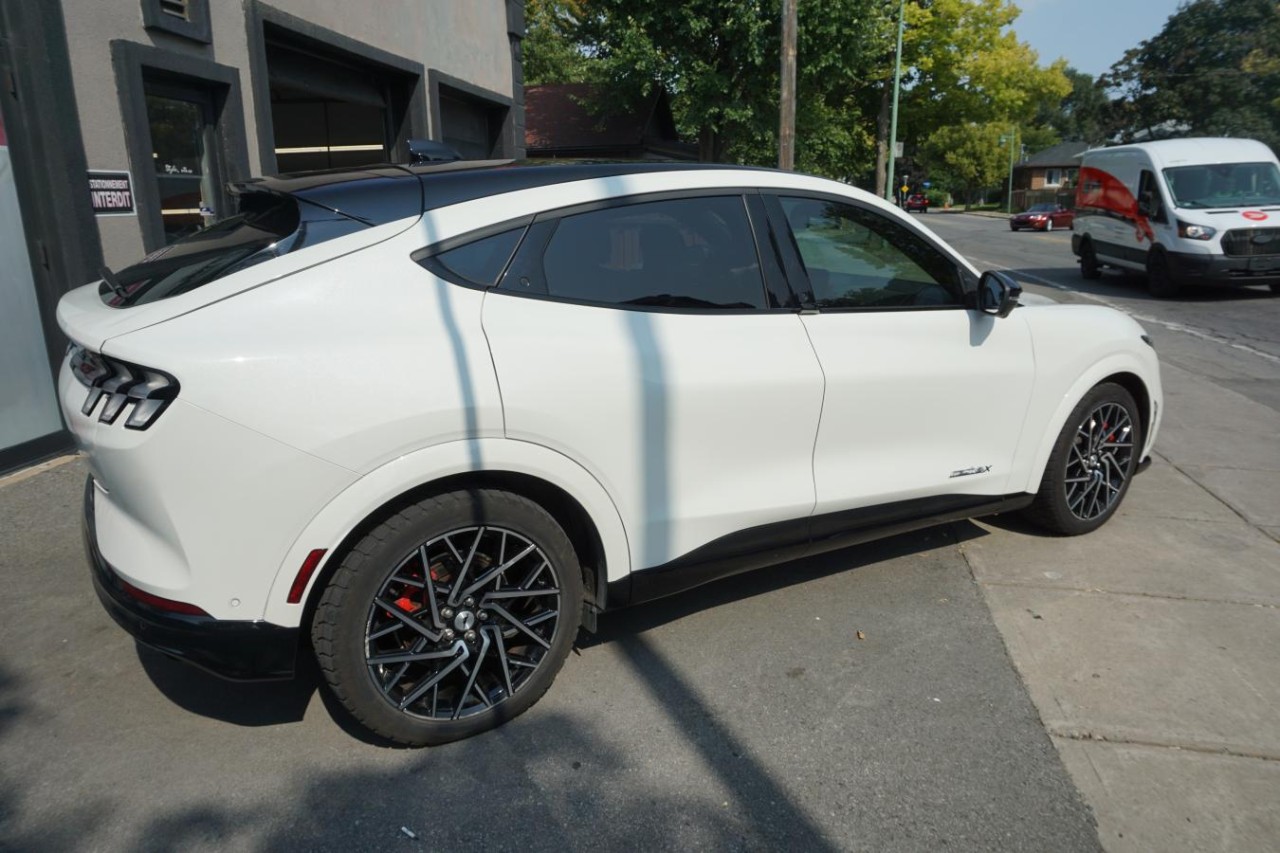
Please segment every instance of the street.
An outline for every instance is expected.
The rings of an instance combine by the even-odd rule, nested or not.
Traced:
[[[1062,301],[1101,301],[1137,316],[1153,335],[1163,363],[1168,413],[1151,469],[1137,478],[1117,518],[1090,537],[1053,539],[1005,517],[947,525],[749,574],[602,618],[598,636],[584,634],[547,697],[525,715],[488,735],[423,751],[393,749],[361,739],[322,693],[312,666],[292,683],[237,684],[220,681],[138,646],[109,620],[92,592],[78,537],[84,462],[70,459],[0,481],[0,564],[8,594],[0,604],[0,850],[520,849],[1087,850],[1266,849],[1280,834],[1280,721],[1280,609],[1280,299],[1266,291],[1192,291],[1173,301],[1151,300],[1138,283],[1109,272],[1100,283],[1081,280],[1066,231],[1011,233],[1003,219],[933,212],[920,219],[982,268],[1006,268],[1029,289]]]

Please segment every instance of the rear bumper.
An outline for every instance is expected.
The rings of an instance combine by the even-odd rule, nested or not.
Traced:
[[[140,642],[165,654],[192,664],[224,678],[239,680],[289,679],[294,674],[300,630],[257,621],[220,620],[210,616],[183,615],[160,610],[129,595],[121,579],[103,556],[97,544],[94,504],[94,479],[87,479],[84,500],[84,540],[95,589],[104,607],[113,619]]]
[[[1280,257],[1237,257],[1221,255],[1205,255],[1169,252],[1170,274],[1179,284],[1195,284],[1219,286],[1234,286],[1267,285],[1280,282]]]

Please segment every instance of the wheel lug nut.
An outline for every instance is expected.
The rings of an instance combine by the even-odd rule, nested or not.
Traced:
[[[475,605],[475,601],[473,597],[467,597],[464,601],[465,607],[469,608],[473,608]]]
[[[445,629],[442,635],[444,639],[449,641],[453,640],[455,636],[455,632],[451,629]]]
[[[470,630],[464,633],[464,639],[469,643],[475,642],[477,635],[475,631],[470,631]]]
[[[489,617],[489,613],[482,610],[478,612],[477,616],[480,621],[488,621]]]
[[[441,614],[442,618],[447,619],[451,619],[454,615],[454,609],[446,607],[441,610]]]

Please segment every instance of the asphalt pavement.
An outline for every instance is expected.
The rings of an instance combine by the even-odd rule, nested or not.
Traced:
[[[327,703],[312,668],[291,684],[225,683],[139,647],[110,621],[93,596],[81,551],[78,514],[85,466],[77,459],[0,484],[0,571],[7,593],[0,601],[0,850],[505,850],[689,849],[918,850],[1096,850],[1095,824],[1060,761],[1009,658],[957,542],[989,534],[970,523],[935,529],[740,577],[601,619],[601,634],[585,636],[548,694],[534,709],[499,730],[459,743],[414,752],[367,743]]]
[[[553,688],[529,713],[495,732],[444,747],[413,751],[370,744],[326,700],[310,667],[294,683],[245,685],[219,681],[137,646],[108,619],[93,597],[78,538],[83,462],[65,459],[0,481],[0,754],[0,850],[582,849],[1095,850],[1269,850],[1280,836],[1280,675],[1274,650],[1280,647],[1280,448],[1278,298],[1244,293],[1197,293],[1158,303],[1118,277],[1081,287],[1065,234],[1011,233],[999,219],[930,213],[923,219],[983,267],[1000,266],[1053,298],[1102,300],[1146,318],[1163,358],[1168,412],[1153,467],[1137,479],[1118,517],[1090,537],[1048,538],[1009,519],[949,525],[759,572],[603,618],[599,636],[584,635]]]

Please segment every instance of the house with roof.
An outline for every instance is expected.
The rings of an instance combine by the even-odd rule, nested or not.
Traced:
[[[1090,146],[1084,141],[1066,141],[1037,152],[1013,167],[1013,202],[1015,209],[1023,210],[1036,203],[1058,201],[1069,207],[1073,206],[1074,191],[1082,155]]]
[[[656,87],[638,108],[630,111],[602,112],[597,105],[597,89],[590,84],[547,84],[526,87],[524,96],[526,157],[538,158],[657,159],[697,160],[697,145],[681,140],[677,131],[668,93]]]

